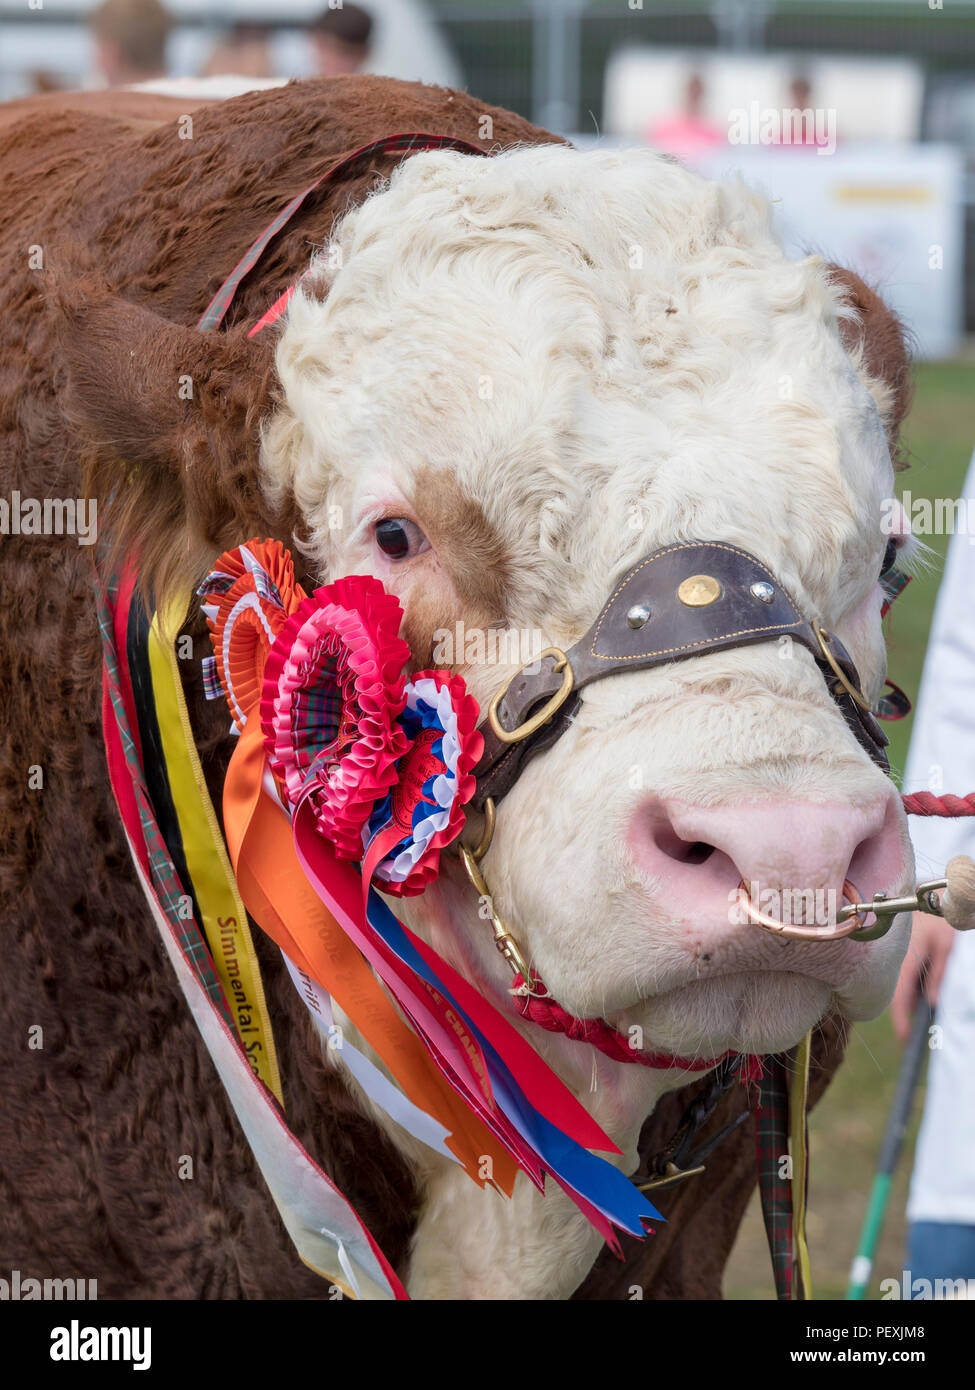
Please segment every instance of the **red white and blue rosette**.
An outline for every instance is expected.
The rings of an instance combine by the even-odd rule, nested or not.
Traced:
[[[395,896],[411,896],[422,892],[439,871],[440,850],[458,837],[465,823],[465,808],[476,788],[473,770],[483,751],[483,737],[476,729],[479,709],[461,677],[444,671],[430,670],[418,673],[405,687],[405,704],[398,721],[410,744],[397,763],[397,780],[385,797],[375,806],[363,834],[362,856],[365,860],[370,844],[382,846],[382,856],[373,867],[372,882],[377,889]]]
[[[363,860],[371,845],[375,886],[396,897],[419,894],[438,873],[440,850],[460,834],[475,786],[473,771],[484,747],[476,727],[479,711],[462,678],[445,671],[423,671],[406,686],[402,673],[410,648],[398,635],[403,613],[397,600],[372,576],[351,576],[316,590],[309,598],[296,583],[291,557],[278,542],[253,540],[222,555],[200,589],[215,654],[205,662],[204,677],[209,697],[226,696],[238,734],[253,713],[259,716],[269,764],[283,803],[292,814],[306,799],[313,802],[317,829],[344,859]]]

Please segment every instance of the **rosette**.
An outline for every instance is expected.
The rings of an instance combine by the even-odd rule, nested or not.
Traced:
[[[362,853],[362,831],[377,799],[382,798],[397,777],[396,763],[409,746],[407,736],[397,721],[405,703],[402,668],[409,657],[409,647],[397,634],[403,613],[398,602],[374,577],[351,576],[319,589],[300,604],[277,633],[267,659],[261,701],[261,718],[269,764],[293,810],[309,797],[314,805],[317,831],[332,842],[340,857],[358,860]]]
[[[214,654],[203,662],[207,698],[226,696],[238,733],[242,730],[250,714],[259,707],[266,657],[276,635],[305,596],[304,591],[296,584],[291,556],[278,541],[256,539],[223,554],[197,592],[205,601],[202,606],[208,622]]]
[[[411,744],[397,764],[395,785],[373,811],[363,837],[363,846],[377,834],[394,841],[374,868],[372,882],[379,889],[396,897],[419,894],[438,873],[440,850],[459,835],[465,823],[464,808],[476,791],[473,770],[483,751],[483,736],[476,730],[479,708],[460,676],[435,670],[418,673],[405,688],[405,704],[399,722]]]

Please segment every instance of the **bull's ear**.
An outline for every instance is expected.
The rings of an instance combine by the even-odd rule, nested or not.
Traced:
[[[899,429],[909,410],[913,393],[910,356],[905,327],[880,296],[852,271],[834,265],[829,267],[831,280],[843,290],[843,314],[839,323],[844,345],[867,375],[887,431],[896,468],[907,467],[899,447]]]
[[[207,334],[171,322],[116,296],[90,275],[59,282],[52,298],[64,375],[63,411],[81,449],[89,494],[97,499],[100,537],[108,537],[115,555],[137,555],[141,578],[160,596],[177,581],[194,580],[219,551],[258,533],[274,534],[280,525],[262,496],[259,474],[259,427],[272,402],[273,360],[269,344],[247,338],[244,330]]]

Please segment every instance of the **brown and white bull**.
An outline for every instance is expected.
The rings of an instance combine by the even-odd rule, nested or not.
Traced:
[[[454,93],[362,78],[264,92],[194,112],[154,97],[144,113],[40,102],[0,128],[2,271],[0,275],[0,459],[6,496],[95,496],[103,528],[157,590],[200,579],[221,549],[262,533],[300,547],[309,580],[371,572],[399,597],[416,669],[440,661],[461,671],[483,709],[518,664],[476,660],[477,640],[444,657],[445,634],[511,631],[565,650],[589,628],[615,583],[638,558],[670,542],[698,539],[736,544],[763,560],[803,611],[843,639],[872,698],[885,680],[878,579],[887,541],[880,523],[908,387],[903,343],[891,316],[861,281],[814,258],[790,262],[770,230],[768,202],[738,183],[709,183],[649,150],[575,152],[516,118]],[[588,686],[568,732],[528,766],[503,802],[484,870],[498,906],[551,992],[570,1013],[640,1030],[645,1049],[691,1058],[785,1050],[823,1020],[871,1018],[887,1005],[907,941],[906,919],[877,942],[780,942],[728,910],[741,878],[773,890],[905,891],[914,868],[899,797],[849,729],[806,650],[773,641],[624,674]],[[99,661],[90,583],[91,552],[64,536],[0,541],[3,572],[2,1009],[16,1064],[0,1070],[4,1142],[0,1264],[97,1277],[103,1295],[291,1296],[319,1291],[294,1258],[156,946],[113,810],[98,732]],[[660,1201],[670,1223],[618,1273],[600,1260],[600,1239],[557,1189],[542,1197],[521,1180],[509,1202],[408,1138],[334,1070],[272,952],[262,944],[292,1126],[335,1176],[390,1252],[413,1296],[432,1298],[604,1297],[641,1281],[650,1296],[713,1296],[754,1176],[747,1136],[731,1139],[696,1197]],[[687,1073],[613,1062],[591,1046],[518,1024],[620,1147],[628,1174],[677,1112]],[[341,181],[305,210],[243,286],[226,333],[200,334],[191,326],[247,246],[287,200],[349,149],[403,128],[437,131],[503,149],[486,159],[447,150],[382,161]],[[448,858],[436,884],[398,907],[407,922],[507,1013],[511,978],[456,860]],[[224,717],[205,706],[196,669],[185,680],[215,801],[229,750]],[[246,328],[305,270],[281,326],[248,341]],[[841,1051],[833,1020],[820,1033],[820,1085]],[[175,1176],[185,1153],[197,1157],[194,1182]]]

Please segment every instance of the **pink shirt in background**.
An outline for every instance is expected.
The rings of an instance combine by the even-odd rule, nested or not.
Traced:
[[[648,143],[680,158],[692,158],[706,153],[727,142],[727,133],[703,118],[682,114],[666,117],[651,124],[646,133]]]

